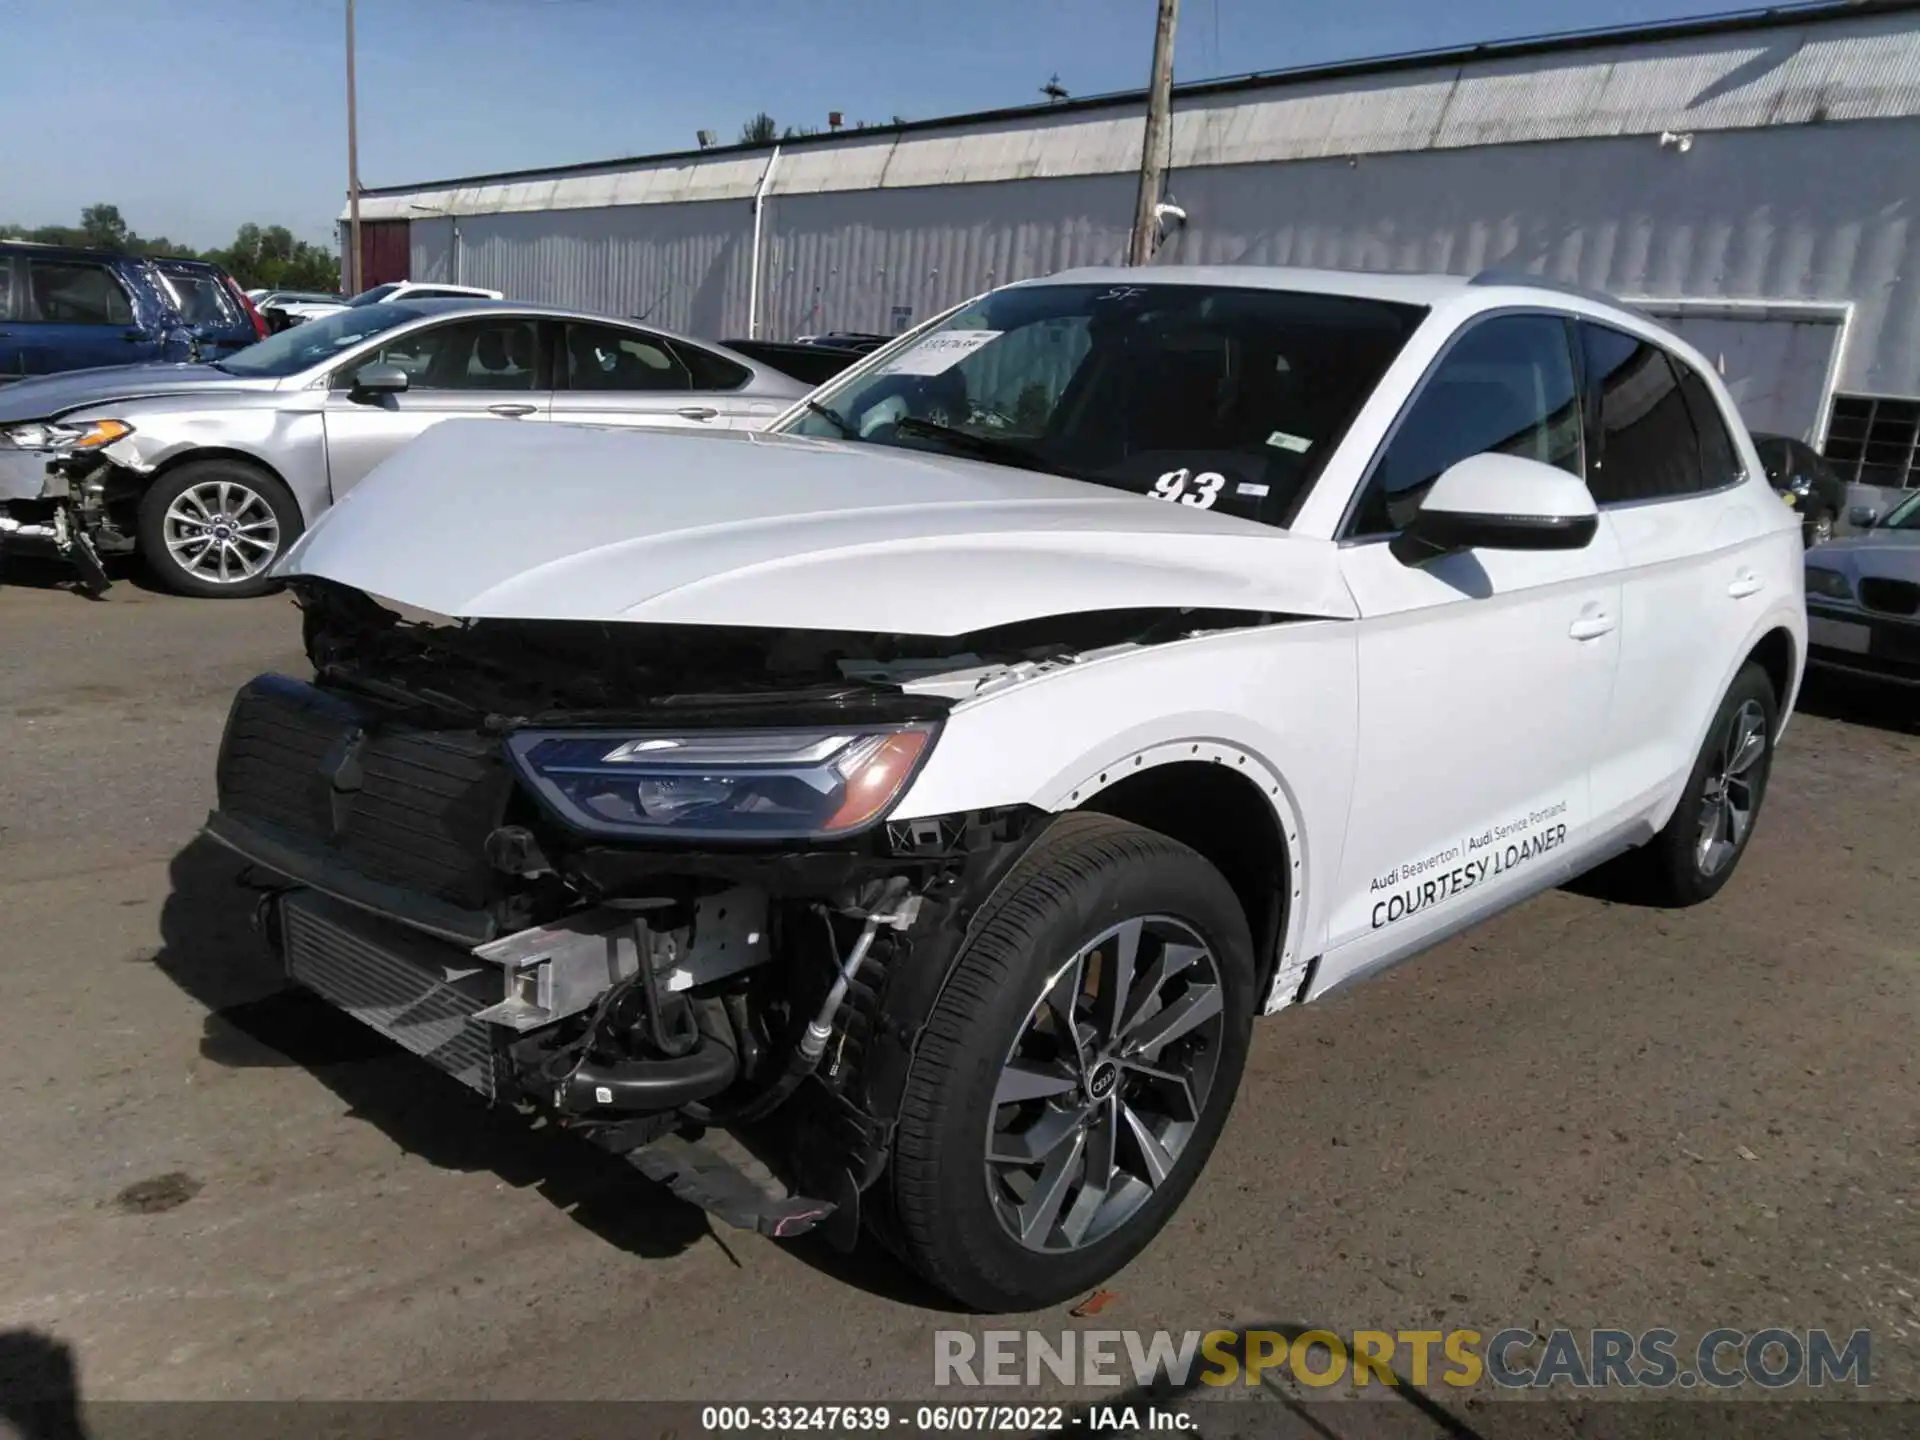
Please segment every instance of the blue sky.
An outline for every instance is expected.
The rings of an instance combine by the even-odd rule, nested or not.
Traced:
[[[1142,86],[1149,62],[1155,0],[358,0],[361,183],[371,186],[691,147],[701,127],[732,141],[746,118],[764,107],[782,123],[822,124],[832,108],[852,119],[921,118],[1035,101],[1051,73],[1075,95]],[[326,239],[345,192],[344,0],[0,0],[0,133],[10,137],[0,169],[0,223],[74,223],[85,203],[116,202],[134,229],[203,246],[226,243],[243,220],[284,224],[306,238]],[[1183,0],[1175,74],[1185,80],[1522,35],[1727,11],[1731,0],[1259,0]]]

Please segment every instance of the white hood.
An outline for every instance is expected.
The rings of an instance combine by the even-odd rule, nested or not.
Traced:
[[[1345,618],[1355,614],[1329,545],[1239,519],[1047,475],[898,448],[741,432],[694,435],[491,421],[447,421],[404,448],[322,517],[284,559],[279,574],[325,576],[393,601],[453,617],[630,621],[956,635],[1043,615],[1132,607],[1227,608]]]

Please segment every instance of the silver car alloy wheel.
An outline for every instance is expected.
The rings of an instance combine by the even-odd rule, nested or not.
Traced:
[[[280,526],[269,503],[246,484],[229,480],[209,481],[184,489],[166,509],[163,532],[167,549],[182,569],[199,579],[218,584],[238,584],[255,578],[273,562],[280,544]]]
[[[1702,875],[1716,875],[1735,857],[1751,827],[1756,800],[1757,766],[1767,750],[1765,713],[1758,702],[1750,699],[1742,703],[1733,714],[1710,766],[1703,790],[1695,858]]]
[[[1073,1252],[1110,1235],[1132,1218],[1170,1174],[1205,1112],[1222,1046],[1225,1020],[1220,976],[1212,951],[1190,926],[1167,915],[1132,918],[1107,930],[1055,969],[1021,1027],[1000,1071],[986,1143],[985,1178],[996,1213],[1007,1233],[1029,1250]]]

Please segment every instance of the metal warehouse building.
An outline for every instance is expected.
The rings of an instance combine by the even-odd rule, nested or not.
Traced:
[[[1295,70],[1176,88],[1167,199],[1187,215],[1161,247],[1160,260],[1467,273],[1517,269],[1612,292],[1670,320],[1720,367],[1754,427],[1812,438],[1851,480],[1890,488],[1920,484],[1920,5],[1868,0]],[[1136,93],[808,138],[363,191],[367,283],[405,276],[488,285],[515,297],[645,317],[692,334],[781,338],[829,329],[895,331],[996,284],[1124,257],[1136,191],[1146,100]]]

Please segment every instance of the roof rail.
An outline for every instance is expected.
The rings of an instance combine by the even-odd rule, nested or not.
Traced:
[[[1642,309],[1606,292],[1521,271],[1487,269],[1474,274],[1466,283],[1476,287],[1513,286],[1543,290],[1583,299],[1647,318]]]

